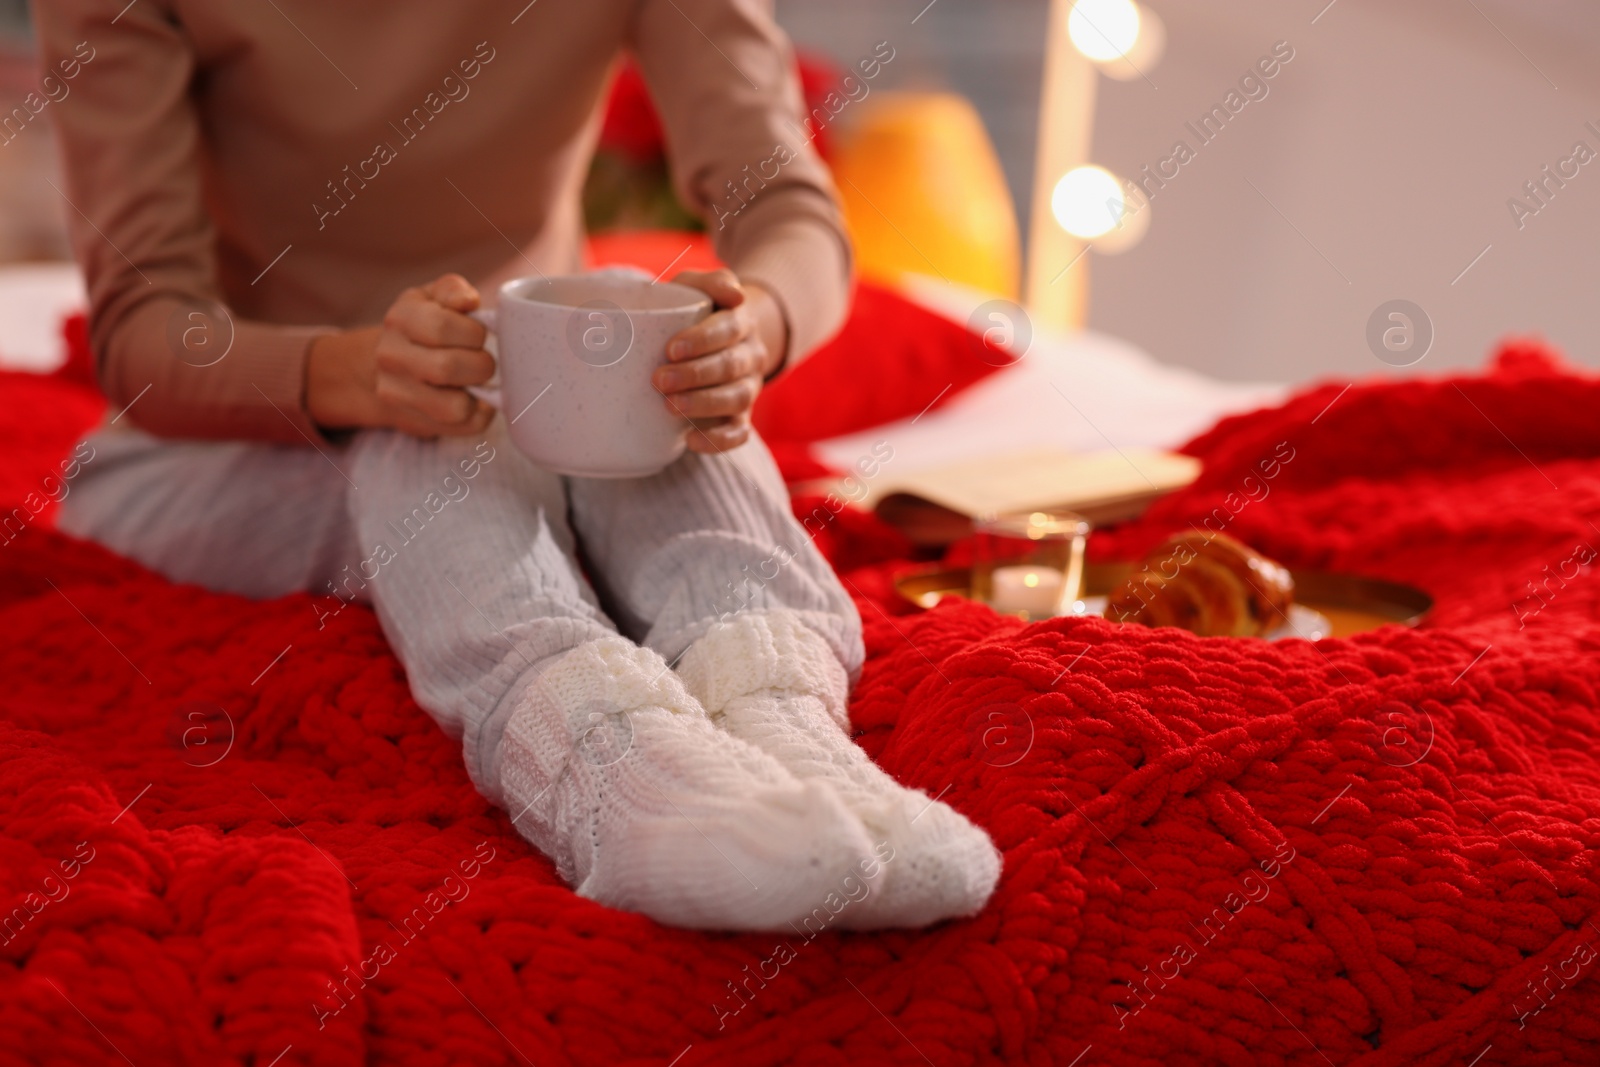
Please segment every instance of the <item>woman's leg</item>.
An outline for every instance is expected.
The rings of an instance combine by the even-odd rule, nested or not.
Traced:
[[[476,440],[426,442],[392,433],[361,432],[348,444],[320,450],[236,442],[173,442],[133,430],[113,429],[88,436],[93,452],[62,503],[58,528],[104,545],[172,579],[261,599],[305,591],[373,604],[419,703],[452,736],[463,740],[468,771],[484,795],[498,800],[498,776],[493,766],[513,684],[535,664],[587,641],[616,634],[576,567],[561,480],[534,466],[496,435]]]
[[[174,580],[259,599],[323,587],[347,565],[358,561],[352,524],[347,513],[340,452],[322,455],[309,449],[240,443],[167,441],[133,429],[112,428],[88,434],[79,454],[88,453],[61,506],[56,525],[63,532],[99,543]]]
[[[488,798],[504,806],[497,760],[516,692],[545,664],[583,643],[616,635],[576,565],[561,480],[531,463],[507,441],[498,420],[484,437],[425,440],[389,430],[359,432],[348,448],[349,483],[344,489],[359,559],[335,584],[335,594],[370,599],[398,660],[405,666],[413,696],[451,736],[462,739],[467,768],[477,788]]]
[[[859,614],[834,572],[790,510],[788,492],[766,446],[754,436],[746,445],[714,457],[689,452],[657,476],[638,479],[567,479],[573,523],[605,605],[624,633],[673,661],[718,622],[746,612],[788,611],[819,636],[852,679],[864,660]]]
[[[498,780],[492,764],[509,709],[504,699],[518,677],[538,662],[588,640],[615,634],[575,566],[561,482],[493,440],[428,442],[389,433],[361,433],[347,445],[320,450],[236,442],[171,442],[134,430],[109,430],[88,437],[94,452],[63,502],[58,528],[104,545],[172,579],[261,599],[305,591],[374,604],[392,647],[406,668],[414,696],[451,736],[463,740],[468,771],[483,794],[498,800]]]
[[[574,566],[560,480],[527,461],[507,440],[499,420],[486,441],[423,442],[397,433],[362,433],[352,448],[350,501],[373,600],[420,703],[448,728],[462,730],[473,778],[583,895],[680,925],[720,928],[779,928],[804,915],[871,852],[865,831],[830,789],[797,780],[772,758],[716,728],[659,656],[616,635]]]
[[[893,781],[851,741],[846,706],[849,683],[862,662],[860,623],[854,605],[790,508],[787,492],[764,444],[754,439],[737,449],[711,457],[689,454],[655,478],[620,481],[568,479],[573,518],[584,553],[595,565],[603,600],[624,630],[677,663],[679,676],[721,727],[772,756],[800,779],[826,784],[866,826],[884,863],[866,878],[874,885],[833,921],[847,927],[914,926],[981,910],[999,878],[999,856],[987,835],[947,805]]]

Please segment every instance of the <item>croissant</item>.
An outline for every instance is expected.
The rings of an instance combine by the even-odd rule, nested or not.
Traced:
[[[1146,556],[1126,582],[1111,594],[1105,614],[1109,619],[1149,626],[1176,626],[1204,636],[1260,636],[1283,623],[1294,595],[1294,579],[1283,565],[1260,555],[1228,535],[1191,531],[1173,536]]]

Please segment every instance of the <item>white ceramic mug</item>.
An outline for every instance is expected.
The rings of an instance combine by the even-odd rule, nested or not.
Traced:
[[[652,373],[664,360],[668,339],[711,314],[712,300],[703,292],[683,285],[652,282],[648,274],[629,268],[615,268],[585,274],[515,279],[500,288],[497,308],[473,314],[490,329],[499,368],[500,390],[475,388],[471,391],[499,407],[508,421],[512,442],[539,465],[559,474],[600,478],[640,477],[658,472],[685,452],[689,422],[667,410],[663,396],[652,384]]]

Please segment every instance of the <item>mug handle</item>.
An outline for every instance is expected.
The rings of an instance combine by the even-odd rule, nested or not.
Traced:
[[[496,339],[497,318],[496,309],[478,309],[467,314],[487,328],[489,334],[485,348],[498,358]],[[494,385],[485,386],[466,386],[467,391],[479,399],[499,409],[503,409],[502,389]],[[496,374],[492,381],[499,378],[498,364]]]

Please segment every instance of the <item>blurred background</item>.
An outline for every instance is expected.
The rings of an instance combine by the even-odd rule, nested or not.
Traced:
[[[807,58],[809,103],[825,108],[822,141],[838,173],[867,274],[898,281],[920,272],[1018,299],[1042,322],[1096,330],[1141,347],[1159,360],[1229,381],[1299,382],[1322,377],[1420,373],[1481,364],[1493,342],[1509,334],[1541,334],[1581,364],[1600,365],[1600,324],[1592,291],[1600,262],[1600,165],[1582,166],[1559,182],[1545,178],[1583,142],[1600,153],[1600,8],[1574,0],[1415,0],[1403,5],[1367,0],[1139,0],[1057,0],[778,0],[777,14]],[[63,209],[47,122],[0,136],[0,263],[64,260]],[[592,229],[685,224],[664,183],[664,171],[614,102],[605,150],[595,163],[586,204]],[[0,0],[0,101],[8,114],[35,85],[25,3]],[[1434,337],[1423,358],[1378,358],[1368,336],[1375,310],[1397,299],[1416,305]],[[854,96],[839,93],[843,79],[887,45],[893,55]],[[1246,100],[1208,141],[1193,130],[1233,90]],[[1148,201],[1120,191],[1147,166],[1172,174]],[[1240,85],[1275,48],[1292,57],[1242,91]],[[1194,152],[1183,164],[1168,163],[1179,140]],[[1524,187],[1542,180],[1540,200]]]
[[[1600,366],[1600,323],[1593,289],[1600,277],[1600,167],[1585,167],[1519,230],[1507,204],[1528,182],[1569,155],[1578,139],[1600,152],[1600,137],[1583,125],[1600,119],[1600,6],[1575,0],[1414,0],[1403,5],[1367,0],[1147,0],[1166,30],[1164,54],[1140,76],[1098,78],[1087,161],[1127,177],[1169,156],[1175,140],[1199,143],[1184,127],[1212,107],[1276,41],[1289,41],[1295,56],[1270,83],[1267,97],[1248,104],[1152,201],[1149,232],[1125,253],[1088,256],[1087,325],[1133,342],[1161,359],[1225,378],[1297,381],[1320,376],[1400,372],[1375,358],[1365,339],[1373,309],[1392,299],[1411,300],[1426,311],[1436,331],[1432,350],[1407,373],[1480,364],[1492,342],[1509,333],[1540,332],[1578,362]],[[1044,0],[941,0],[909,26],[927,0],[868,4],[843,0],[781,0],[779,16],[799,44],[842,58],[888,38],[902,53],[883,75],[884,88],[948,88],[973,100],[996,146],[1024,235],[1028,235],[1048,5]]]

